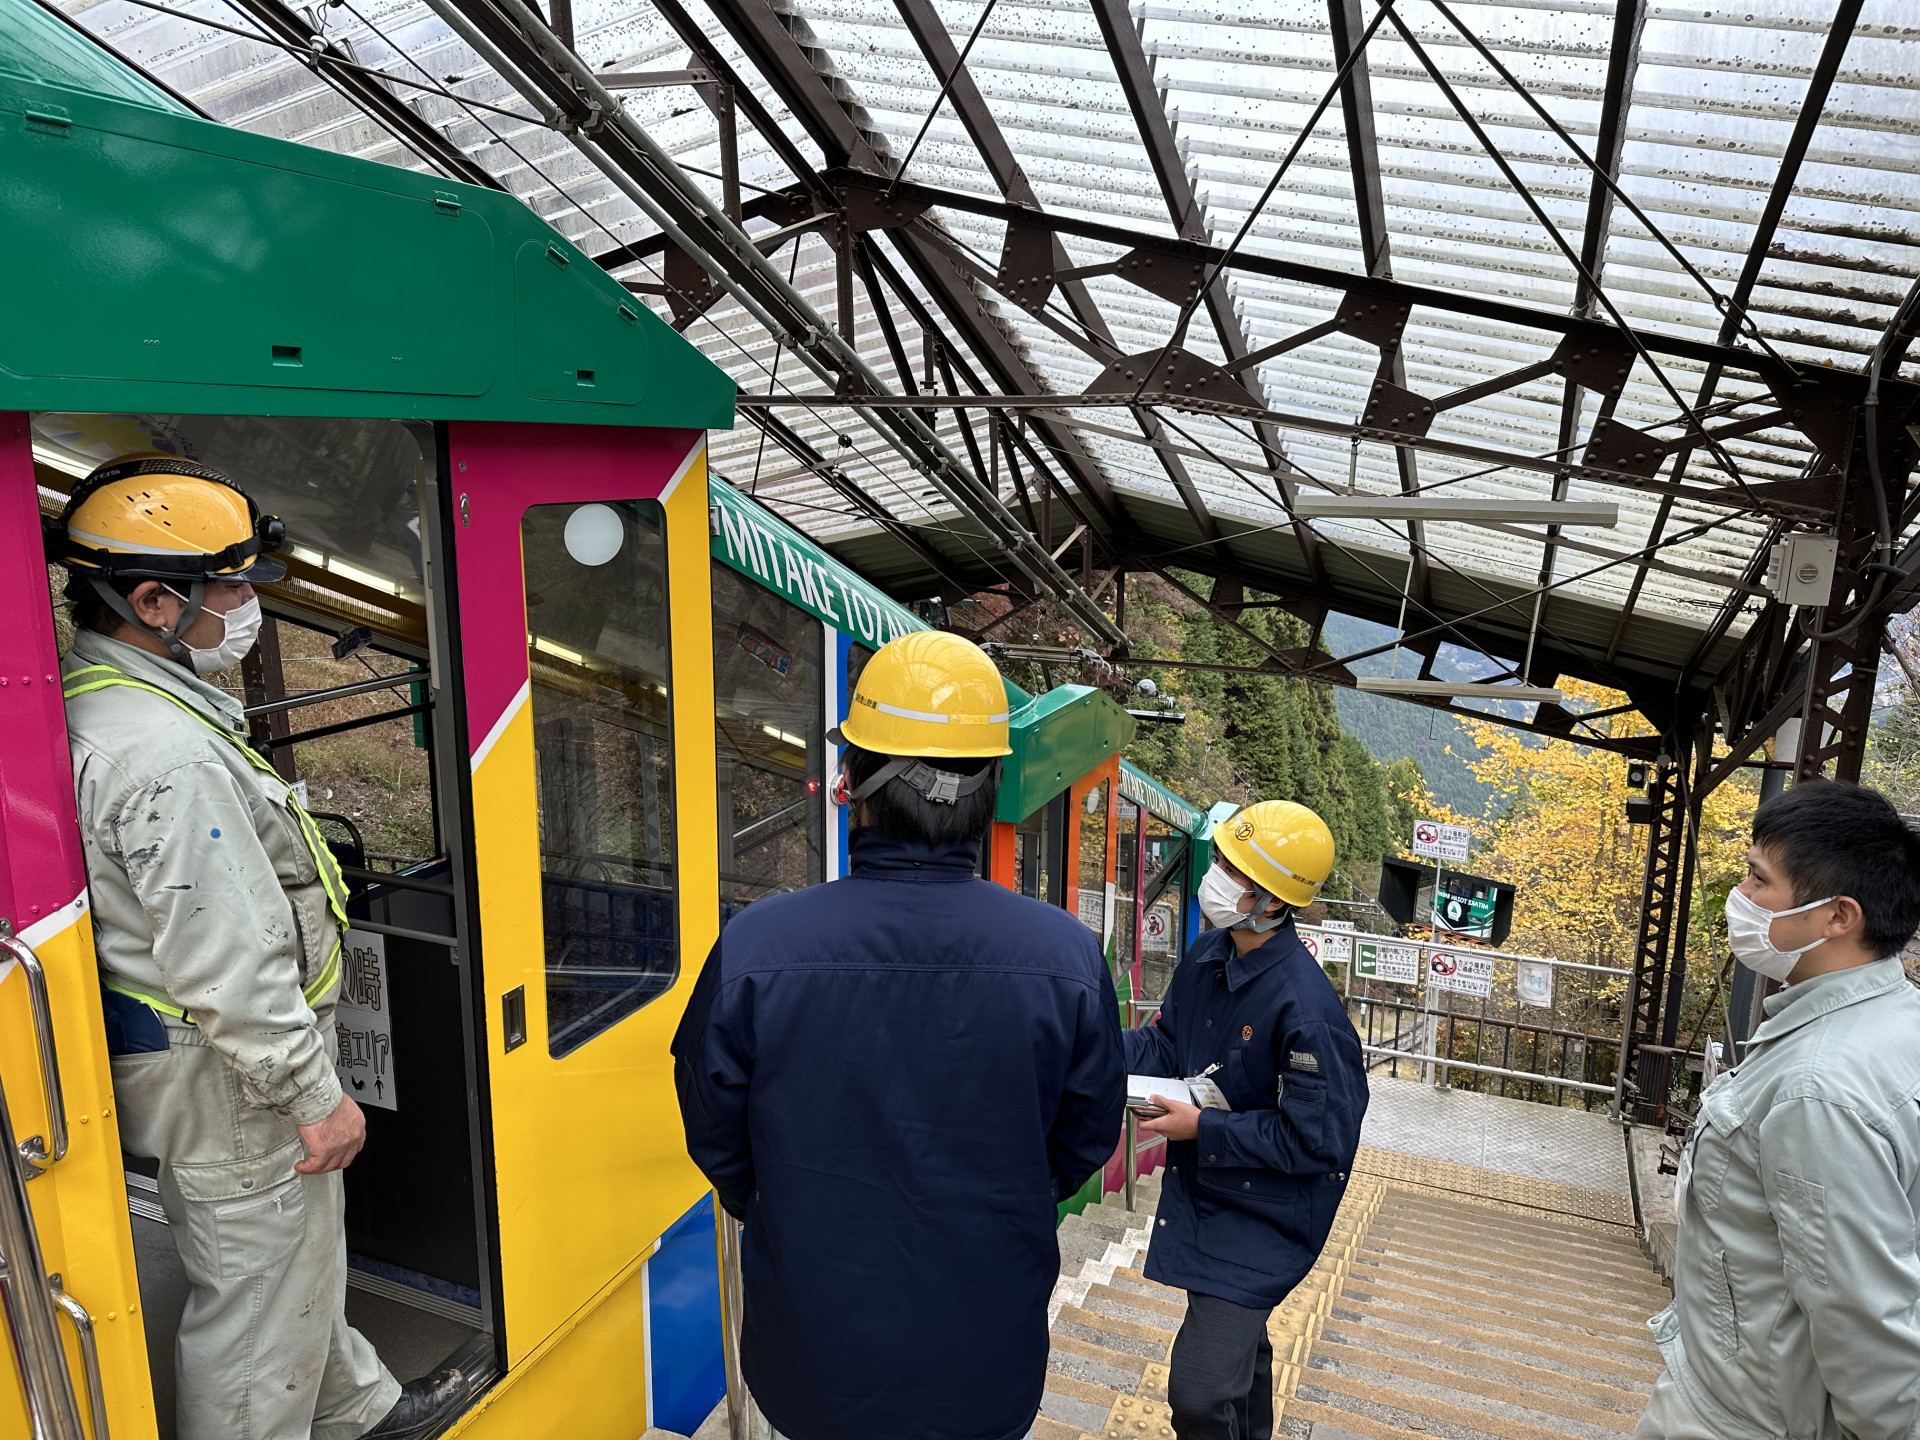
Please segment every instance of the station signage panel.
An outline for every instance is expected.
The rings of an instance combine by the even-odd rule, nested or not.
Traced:
[[[1356,939],[1354,943],[1353,973],[1358,977],[1400,985],[1418,985],[1420,970],[1420,948],[1415,945]]]

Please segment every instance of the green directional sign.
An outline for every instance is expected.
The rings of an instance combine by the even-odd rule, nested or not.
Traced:
[[[1420,964],[1418,946],[1356,938],[1354,944],[1354,973],[1358,978],[1378,980],[1389,984],[1414,985],[1418,983]]]

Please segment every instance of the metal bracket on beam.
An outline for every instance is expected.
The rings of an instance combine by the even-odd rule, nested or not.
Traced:
[[[1410,314],[1409,303],[1382,299],[1365,291],[1356,289],[1343,293],[1335,318],[1335,326],[1340,332],[1379,346],[1384,354],[1397,347]]]
[[[1260,408],[1260,404],[1246,387],[1225,370],[1181,348],[1173,347],[1124,357],[1111,363],[1092,384],[1090,393],[1129,394],[1140,390],[1150,372],[1152,377],[1149,387],[1157,400],[1186,397],[1209,400],[1220,404]]]
[[[1658,472],[1668,455],[1668,446],[1646,433],[1605,416],[1595,421],[1584,455],[1585,465],[1650,479]]]
[[[1425,437],[1436,413],[1433,400],[1381,378],[1376,378],[1363,411],[1363,426],[1405,436]]]
[[[1008,224],[995,283],[1006,297],[1030,312],[1037,313],[1044,309],[1056,285],[1054,258],[1056,238],[1051,231],[1014,221]]]
[[[668,71],[614,72],[596,74],[595,79],[607,90],[620,90],[678,86],[697,86],[715,83],[715,77],[711,71],[703,69],[687,69]]]

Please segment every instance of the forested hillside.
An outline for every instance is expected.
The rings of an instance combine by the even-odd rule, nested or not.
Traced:
[[[1226,674],[1134,666],[1131,675],[1151,678],[1156,696],[1128,692],[1128,706],[1185,714],[1184,724],[1142,723],[1126,758],[1202,807],[1224,798],[1240,802],[1269,798],[1297,800],[1322,814],[1334,832],[1341,865],[1364,891],[1372,892],[1381,857],[1406,842],[1425,789],[1420,767],[1408,754],[1383,765],[1360,740],[1344,729],[1331,686],[1278,676]],[[1257,644],[1159,580],[1135,575],[1128,594],[1127,629],[1137,657],[1257,665],[1265,654]],[[1251,593],[1240,623],[1279,649],[1305,646],[1306,626],[1281,610],[1261,607]],[[1035,690],[1066,680],[1111,685],[1113,677],[1091,670],[1077,675],[1010,663],[1011,677]],[[998,638],[1051,640],[1043,620]],[[1183,575],[1183,581],[1204,594],[1211,581]]]
[[[1433,709],[1382,696],[1341,688],[1331,692],[1343,728],[1384,764],[1409,755],[1416,760],[1434,798],[1467,818],[1483,815],[1493,789],[1478,777],[1470,764],[1478,751],[1462,721]],[[1386,627],[1338,614],[1329,616],[1324,628],[1324,647],[1335,655],[1350,653],[1390,642],[1394,633]],[[1358,675],[1386,675],[1391,672],[1391,654],[1380,654],[1355,662],[1350,668]],[[1435,669],[1448,678],[1447,656],[1444,648]]]

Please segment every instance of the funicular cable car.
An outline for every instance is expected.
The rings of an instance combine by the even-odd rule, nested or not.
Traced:
[[[690,1432],[722,1394],[721,1322],[712,1197],[684,1152],[667,1046],[693,978],[726,915],[757,897],[843,873],[846,816],[828,804],[826,735],[871,649],[924,622],[706,470],[704,431],[732,425],[732,382],[513,197],[225,128],[199,118],[26,0],[0,3],[0,539],[7,638],[0,686],[0,1133],[21,1159],[0,1169],[0,1296],[10,1356],[0,1367],[0,1434],[124,1440],[171,1433],[172,1244],[151,1176],[119,1146],[58,679],[60,633],[39,526],[95,463],[134,450],[189,455],[226,472],[287,523],[289,576],[260,596],[273,621],[240,677],[256,746],[308,800],[352,884],[338,1067],[368,1114],[368,1145],[346,1173],[351,1317],[403,1379],[452,1360],[470,1382],[460,1434],[631,1437],[650,1425]],[[1117,945],[1115,971],[1139,994],[1139,911],[1192,888],[1142,857],[1142,809],[1117,762],[1133,723],[1103,692],[1068,686],[1037,698],[1009,689],[1019,717],[987,866],[993,878],[1068,905]]]

